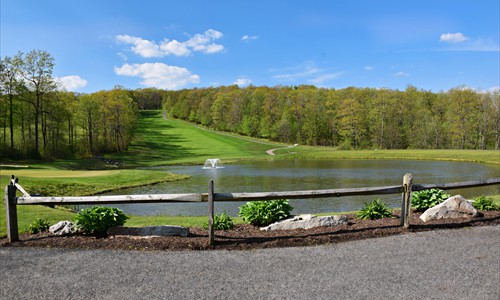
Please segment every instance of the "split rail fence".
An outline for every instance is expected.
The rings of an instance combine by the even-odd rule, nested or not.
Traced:
[[[32,196],[25,191],[16,178],[12,176],[10,182],[5,188],[5,198],[7,233],[7,237],[10,242],[19,240],[18,226],[17,205],[75,205],[98,204],[117,204],[152,203],[208,202],[208,236],[210,245],[214,245],[214,202],[243,201],[255,201],[279,199],[298,199],[321,198],[367,195],[397,194],[402,193],[401,218],[401,227],[409,228],[410,212],[410,201],[412,191],[417,191],[435,188],[446,190],[461,188],[468,188],[500,184],[500,177],[481,181],[473,181],[438,184],[413,184],[413,178],[411,174],[405,174],[403,178],[403,184],[394,186],[315,190],[270,192],[238,193],[215,193],[213,179],[208,182],[208,193],[170,194],[126,195],[96,196],[68,197],[48,197]],[[17,191],[21,192],[23,196],[17,198]]]

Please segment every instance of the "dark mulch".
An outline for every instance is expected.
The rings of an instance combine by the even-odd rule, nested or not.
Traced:
[[[349,224],[336,227],[323,227],[305,230],[275,231],[265,232],[252,225],[237,225],[235,229],[224,231],[216,231],[216,246],[208,246],[208,236],[207,231],[199,228],[190,228],[190,235],[186,237],[156,237],[148,238],[118,237],[98,238],[78,235],[61,237],[44,234],[33,235],[27,234],[20,235],[20,242],[8,243],[6,239],[0,239],[0,247],[31,247],[97,249],[143,250],[207,250],[214,249],[243,250],[282,247],[318,245],[364,239],[396,235],[414,232],[475,226],[500,225],[500,211],[482,212],[481,216],[473,218],[447,219],[436,220],[424,223],[419,219],[420,213],[412,211],[409,230],[401,227],[398,212],[394,213],[396,217],[377,220],[357,220],[353,215],[349,215]]]

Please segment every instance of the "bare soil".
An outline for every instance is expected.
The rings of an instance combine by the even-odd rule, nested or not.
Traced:
[[[94,249],[137,250],[143,251],[150,250],[170,251],[175,250],[245,250],[280,247],[309,246],[343,242],[362,239],[382,237],[423,231],[478,226],[500,225],[500,211],[481,212],[480,216],[472,218],[444,219],[431,221],[424,223],[418,217],[422,214],[418,212],[412,212],[410,222],[410,228],[405,229],[400,226],[401,222],[399,212],[395,212],[394,217],[376,220],[359,220],[352,215],[348,215],[349,224],[336,227],[321,227],[305,230],[301,229],[295,230],[262,231],[257,227],[250,225],[237,225],[233,230],[215,231],[215,246],[208,245],[208,231],[200,228],[189,228],[190,233],[188,237],[152,237],[144,238],[119,236],[115,237],[98,238],[90,236],[76,235],[59,237],[44,233],[34,235],[26,234],[20,235],[20,241],[9,243],[5,238],[0,240],[0,247],[32,247]]]

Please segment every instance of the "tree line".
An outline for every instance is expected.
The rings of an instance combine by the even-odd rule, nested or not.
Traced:
[[[131,92],[119,87],[109,91],[101,91],[90,94],[81,94],[64,91],[56,82],[52,74],[54,66],[54,59],[47,51],[33,50],[28,53],[19,53],[11,57],[6,55],[0,61],[0,156],[14,158],[35,158],[84,157],[127,149],[132,137],[132,130],[137,118],[137,103],[133,100]]]
[[[16,158],[88,157],[106,153],[126,150],[131,141],[139,109],[164,109],[170,117],[182,119],[217,130],[233,132],[248,136],[263,138],[285,143],[330,146],[342,149],[405,149],[409,148],[426,149],[500,149],[500,94],[498,90],[491,92],[479,92],[462,86],[442,92],[425,91],[410,85],[403,91],[390,89],[360,88],[326,89],[309,85],[291,86],[260,87],[252,86],[241,88],[236,85],[171,91],[150,88],[131,90],[118,86],[110,90],[84,94],[64,91],[53,78],[54,59],[47,51],[35,50],[25,54],[21,52],[12,57],[6,56],[0,60],[0,156]]]
[[[178,118],[203,125],[210,128],[287,143],[338,147],[340,149],[405,149],[409,148],[426,149],[500,149],[500,91],[480,92],[461,86],[445,92],[435,92],[418,89],[410,84],[404,91],[389,89],[361,88],[326,89],[308,85],[294,86],[259,87],[251,86],[242,89],[235,85],[225,87],[190,89],[163,92],[163,106],[171,117]]]

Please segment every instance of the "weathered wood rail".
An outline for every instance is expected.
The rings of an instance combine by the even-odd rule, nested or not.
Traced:
[[[214,202],[235,201],[255,201],[279,199],[306,199],[349,196],[395,194],[402,193],[401,226],[409,228],[410,200],[412,191],[416,191],[434,188],[446,190],[461,188],[468,188],[500,184],[500,177],[486,180],[436,184],[423,184],[413,185],[413,179],[411,174],[404,174],[403,185],[392,186],[334,189],[295,191],[269,192],[239,193],[215,193],[213,180],[209,180],[208,193],[166,194],[134,195],[93,196],[71,197],[50,197],[30,196],[18,182],[18,178],[12,177],[9,183],[5,188],[5,199],[7,231],[7,237],[9,241],[17,241],[19,237],[18,230],[17,205],[54,205],[115,204],[153,203],[208,202],[209,243],[214,245],[214,231],[213,227],[214,217]],[[17,191],[21,192],[23,196],[17,197]]]

